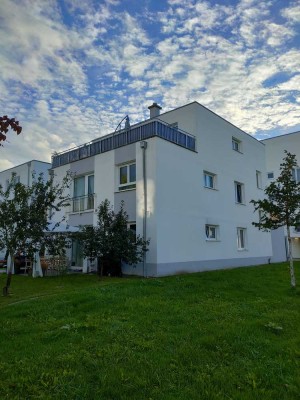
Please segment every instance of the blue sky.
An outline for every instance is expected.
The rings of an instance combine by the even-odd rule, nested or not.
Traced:
[[[1,150],[0,171],[33,159],[50,161],[52,153],[76,146],[115,130],[120,120],[128,113],[132,123],[148,118],[148,106],[155,101],[163,107],[163,112],[195,100],[257,138],[262,138],[300,130],[300,0],[122,0],[0,0],[0,68],[0,114],[18,118],[23,128],[22,135],[9,134],[9,140]]]

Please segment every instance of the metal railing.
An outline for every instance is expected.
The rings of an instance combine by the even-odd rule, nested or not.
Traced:
[[[71,212],[81,212],[89,210],[94,210],[95,206],[95,194],[91,194],[89,195],[77,197],[73,197],[71,200]]]
[[[196,141],[195,136],[157,120],[154,120],[147,123],[127,129],[115,134],[110,134],[91,142],[57,154],[53,154],[52,159],[52,167],[54,168],[105,152],[133,143],[147,139],[156,136],[178,145],[192,151],[196,151]]]

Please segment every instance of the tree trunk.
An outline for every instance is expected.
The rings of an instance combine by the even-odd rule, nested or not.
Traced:
[[[291,284],[292,288],[295,288],[296,286],[296,282],[294,268],[292,252],[292,242],[290,234],[290,227],[288,224],[287,228],[288,242],[288,246],[289,264],[290,272]]]
[[[9,295],[9,291],[12,277],[12,272],[14,264],[14,255],[12,255],[16,252],[11,252],[9,253],[11,257],[10,264],[11,265],[7,266],[7,274],[6,285],[3,289],[3,296],[7,296]]]

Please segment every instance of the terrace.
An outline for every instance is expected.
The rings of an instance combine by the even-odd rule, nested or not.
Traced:
[[[134,143],[154,137],[159,137],[163,139],[185,148],[191,151],[196,151],[196,140],[194,136],[177,128],[171,126],[160,120],[156,119],[146,123],[145,123],[134,126],[128,129],[124,129],[115,133],[104,136],[89,143],[84,144],[75,148],[64,151],[60,153],[55,153],[52,157],[52,168],[54,168],[99,154],[130,144]]]

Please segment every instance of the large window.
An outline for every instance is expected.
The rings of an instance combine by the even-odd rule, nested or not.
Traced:
[[[216,187],[216,175],[212,173],[205,171],[204,172],[204,185],[206,188],[215,189]]]
[[[242,142],[239,140],[233,137],[232,138],[232,149],[238,152],[242,152]]]
[[[235,202],[239,204],[244,204],[244,186],[243,184],[239,182],[236,182],[234,183],[235,187]]]
[[[206,240],[210,240],[214,241],[218,240],[218,226],[216,225],[207,225],[209,224],[205,225],[205,228]]]
[[[136,165],[135,163],[131,163],[129,164],[123,165],[119,167],[119,190],[123,190],[134,189],[136,186]]]
[[[245,250],[246,248],[246,229],[244,228],[237,228],[237,246],[238,250]]]
[[[74,179],[73,203],[73,212],[79,212],[87,210],[91,210],[94,209],[94,175],[88,175],[84,176],[81,176]]]

